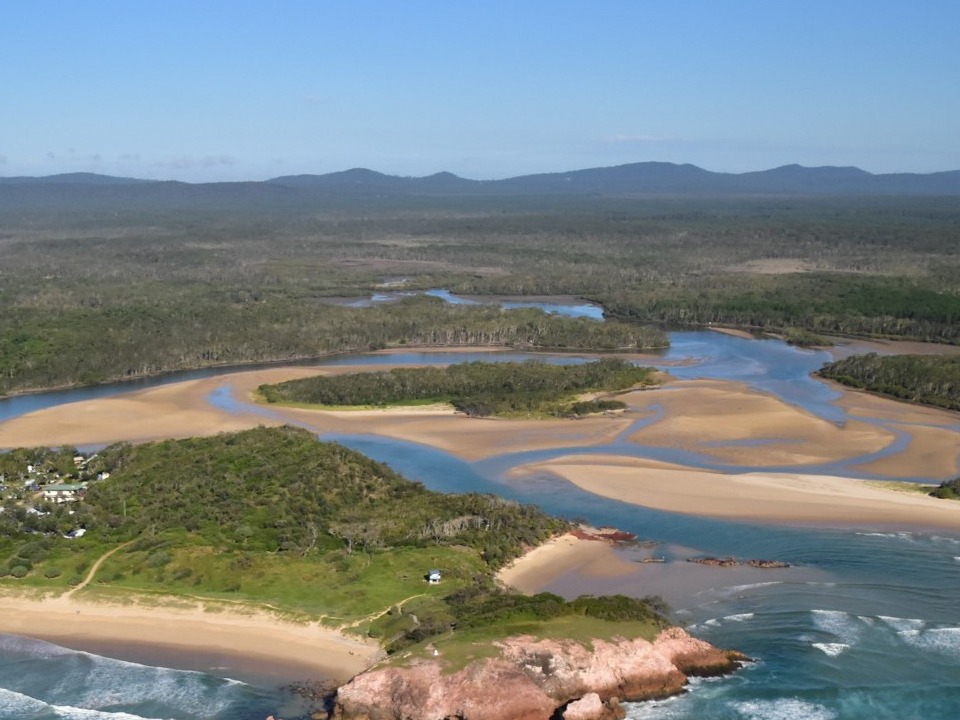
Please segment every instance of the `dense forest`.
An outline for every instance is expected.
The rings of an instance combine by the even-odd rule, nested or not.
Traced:
[[[644,633],[665,625],[662,603],[618,597],[586,598],[569,603],[552,594],[525,598],[497,588],[492,571],[571,524],[548,516],[536,508],[484,494],[438,494],[341,445],[317,441],[308,431],[286,427],[264,428],[206,438],[111,446],[77,464],[71,450],[17,450],[4,457],[4,472],[11,481],[25,475],[24,461],[38,462],[28,473],[33,482],[60,482],[82,465],[105,469],[110,476],[90,481],[85,495],[77,502],[57,504],[41,500],[37,489],[28,488],[17,499],[8,495],[0,519],[0,586],[55,589],[76,585],[104,552],[117,549],[96,576],[94,593],[117,600],[152,593],[194,601],[227,599],[305,618],[321,615],[336,624],[377,637],[391,651],[461,627],[495,633],[506,626],[576,616],[612,622],[609,633],[621,632],[623,621],[635,622]],[[424,574],[437,567],[445,580],[439,585],[428,585]],[[82,536],[63,536],[67,527],[84,529]]]
[[[897,398],[954,410],[960,410],[960,356],[946,355],[910,355],[882,356],[871,353],[864,355],[856,355],[827,365],[818,372],[822,377],[840,382],[849,386],[892,396]]]
[[[620,359],[604,359],[596,362],[561,366],[534,361],[498,363],[480,362],[459,363],[445,368],[398,368],[387,371],[304,378],[260,387],[259,391],[267,402],[345,406],[380,406],[444,402],[469,415],[480,416],[515,413],[547,413],[557,415],[574,415],[624,406],[614,402],[576,402],[575,395],[586,392],[616,392],[652,382],[653,369],[640,367]]]
[[[178,185],[161,205],[109,188],[76,197],[51,185],[43,201],[27,202],[13,186],[0,187],[0,304],[0,393],[63,385],[94,383],[203,366],[289,360],[340,352],[418,344],[498,344],[529,348],[611,349],[662,346],[665,337],[648,326],[692,327],[712,323],[783,333],[837,333],[958,342],[960,209],[954,197],[653,197],[571,196],[292,195],[279,186],[264,196],[239,183],[229,189]],[[536,312],[506,313],[495,307],[453,307],[425,297],[367,308],[347,307],[344,300],[366,298],[385,289],[412,291],[440,288],[471,296],[578,296],[603,305],[607,322],[548,318]]]

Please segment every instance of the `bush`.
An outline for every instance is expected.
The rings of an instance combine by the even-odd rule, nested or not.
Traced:
[[[154,568],[161,568],[168,564],[172,561],[172,557],[167,551],[159,550],[152,553],[147,559],[147,566]]]
[[[17,565],[11,568],[10,573],[14,578],[22,578],[26,576],[29,572],[29,568],[23,565]]]
[[[44,572],[44,576],[49,579],[54,579],[58,577],[62,574],[60,569],[55,567],[48,567]]]

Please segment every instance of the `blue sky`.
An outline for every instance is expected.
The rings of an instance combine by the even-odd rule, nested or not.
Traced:
[[[855,165],[872,172],[927,172],[960,168],[960,0],[712,0],[527,1],[247,0],[0,0],[0,177],[80,171],[186,181],[241,180],[365,167],[397,175],[424,175],[443,170],[478,179],[655,160],[694,164],[715,171],[739,172],[785,165]]]

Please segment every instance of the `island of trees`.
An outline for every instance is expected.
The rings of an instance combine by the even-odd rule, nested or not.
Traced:
[[[266,401],[272,403],[336,406],[380,406],[448,403],[458,410],[472,416],[531,414],[562,416],[575,416],[624,408],[625,404],[618,400],[598,397],[576,400],[581,393],[608,394],[654,383],[654,369],[635,365],[621,359],[605,359],[594,362],[566,365],[553,365],[538,361],[516,362],[479,362],[459,363],[443,368],[398,368],[387,371],[304,378],[260,387],[259,392]]]
[[[855,355],[827,365],[818,372],[821,376],[852,387],[891,396],[896,398],[953,410],[960,410],[960,355],[906,355],[884,356],[871,353],[864,355]]]

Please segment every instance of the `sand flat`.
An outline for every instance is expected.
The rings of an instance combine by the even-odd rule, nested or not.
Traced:
[[[589,492],[625,502],[666,511],[729,519],[826,526],[897,526],[959,529],[960,525],[960,502],[941,500],[922,495],[897,492],[849,478],[797,473],[762,473],[728,474],[692,469],[679,465],[629,457],[605,456],[569,456],[516,468],[514,473],[547,472],[563,478]]]
[[[836,461],[882,450],[895,440],[894,434],[878,426],[852,419],[841,427],[770,395],[759,392],[740,382],[708,380],[670,382],[666,391],[632,393],[626,397],[632,408],[641,409],[655,405],[661,409],[662,418],[632,434],[628,439],[638,444],[692,450],[724,463],[751,466],[780,465],[798,465]]]

